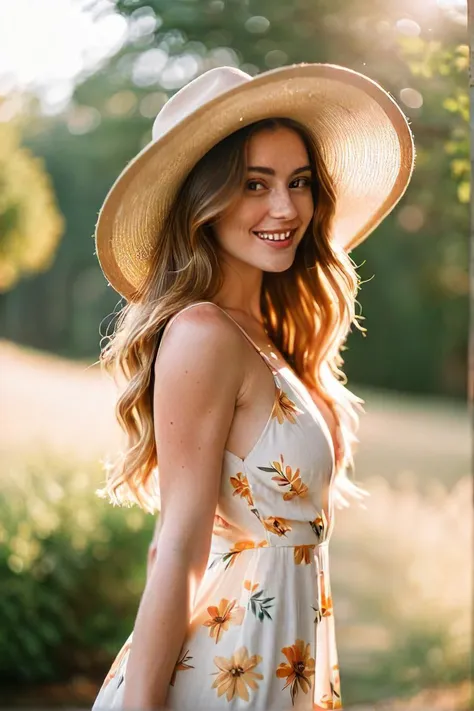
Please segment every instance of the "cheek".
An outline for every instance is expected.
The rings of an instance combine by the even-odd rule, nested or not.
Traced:
[[[233,238],[247,234],[256,226],[261,222],[267,211],[263,200],[242,200],[237,209],[234,210],[223,218],[218,225],[218,234],[221,241],[227,244],[233,241]]]
[[[268,205],[266,200],[261,198],[258,199],[252,198],[242,201],[239,213],[238,214],[238,219],[242,230],[247,232],[259,224],[268,211]]]

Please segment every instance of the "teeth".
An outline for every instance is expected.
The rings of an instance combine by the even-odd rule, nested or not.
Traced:
[[[257,232],[258,238],[265,239],[273,241],[283,241],[287,239],[291,236],[292,232],[293,231],[289,231],[284,233],[275,233]]]

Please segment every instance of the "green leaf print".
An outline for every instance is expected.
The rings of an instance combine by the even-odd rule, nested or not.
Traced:
[[[273,607],[273,602],[275,598],[271,597],[261,598],[265,594],[263,589],[250,596],[248,606],[254,615],[262,622],[264,621],[265,617],[271,620],[273,619],[268,611],[269,608]]]

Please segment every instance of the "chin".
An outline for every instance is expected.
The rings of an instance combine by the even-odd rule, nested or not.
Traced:
[[[266,264],[258,267],[264,272],[271,273],[282,273],[286,271],[291,268],[294,262],[294,258],[286,260],[286,264],[271,265],[273,264]]]

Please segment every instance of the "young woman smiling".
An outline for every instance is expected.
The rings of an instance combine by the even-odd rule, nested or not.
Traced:
[[[149,552],[147,580],[133,631],[116,658],[94,704],[94,709],[247,709],[255,711],[342,709],[329,564],[329,542],[334,525],[334,509],[366,495],[350,478],[362,401],[346,388],[340,353],[352,325],[360,329],[354,309],[360,280],[348,252],[374,229],[402,197],[413,168],[413,141],[404,116],[387,93],[368,78],[344,68],[327,65],[297,65],[253,77],[226,66],[204,73],[171,98],[155,120],[153,140],[124,171],[107,196],[97,224],[97,252],[108,281],[128,300],[102,358],[104,365],[123,379],[116,413],[127,437],[126,449],[113,465],[101,494],[120,504],[135,502],[148,512],[162,511]]]

